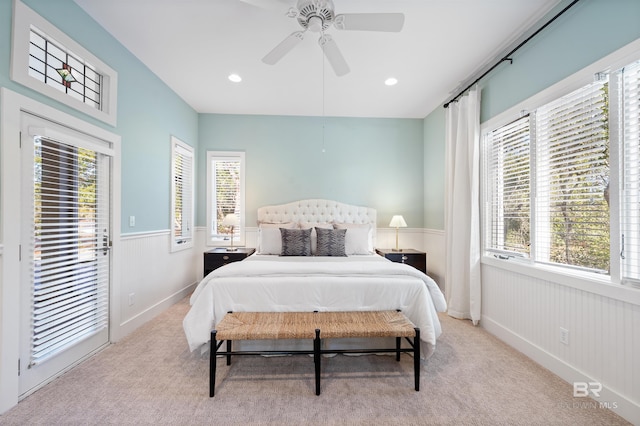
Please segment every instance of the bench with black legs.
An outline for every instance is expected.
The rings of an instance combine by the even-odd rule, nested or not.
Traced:
[[[401,353],[413,353],[414,367],[415,390],[419,392],[420,368],[420,330],[409,321],[404,314],[398,311],[356,311],[354,312],[242,312],[228,313],[211,333],[210,380],[210,397],[214,397],[216,374],[216,359],[218,355],[226,356],[226,364],[230,366],[231,356],[248,355],[313,355],[315,367],[315,379],[316,395],[320,395],[321,360],[323,354],[374,353],[396,353],[396,360],[399,361]],[[263,340],[266,339],[310,339],[313,343],[312,349],[279,351],[272,350],[258,351],[233,351],[232,344],[233,340]],[[396,337],[396,348],[360,349],[322,349],[322,339],[351,338]],[[402,338],[406,339],[410,347],[404,349],[401,344]],[[226,351],[219,350],[226,340]]]

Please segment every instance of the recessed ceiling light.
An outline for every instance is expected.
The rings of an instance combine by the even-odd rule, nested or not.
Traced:
[[[236,83],[242,81],[242,78],[237,74],[230,74],[228,77],[229,80]]]
[[[390,86],[396,85],[398,82],[399,81],[395,78],[391,77],[385,80],[385,85]]]

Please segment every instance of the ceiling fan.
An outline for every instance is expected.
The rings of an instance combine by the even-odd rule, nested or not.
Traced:
[[[265,64],[274,65],[303,40],[305,33],[309,31],[320,34],[318,42],[337,76],[342,76],[349,73],[350,69],[340,50],[333,39],[326,31],[332,25],[339,30],[379,31],[388,32],[400,32],[404,23],[404,13],[365,13],[335,14],[333,0],[298,0],[296,7],[291,7],[286,14],[291,18],[296,18],[302,30],[294,32],[288,36],[266,55],[262,60]]]

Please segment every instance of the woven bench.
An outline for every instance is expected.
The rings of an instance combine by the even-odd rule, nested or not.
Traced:
[[[400,361],[400,353],[413,353],[414,361],[415,391],[419,391],[420,365],[420,330],[416,327],[400,311],[359,311],[355,312],[244,312],[228,313],[211,333],[210,380],[210,397],[215,396],[216,362],[217,355],[226,355],[226,364],[230,365],[232,355],[314,355],[316,395],[320,395],[321,358],[323,354],[368,353],[396,353],[396,360]],[[264,339],[309,339],[313,341],[313,350],[267,351],[232,351],[232,340],[262,340]],[[396,348],[364,349],[321,349],[322,338],[350,338],[353,337],[396,337]],[[410,348],[401,348],[402,337],[409,342]],[[218,351],[226,340],[226,351]]]

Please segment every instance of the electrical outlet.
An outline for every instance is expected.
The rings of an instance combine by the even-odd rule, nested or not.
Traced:
[[[131,306],[135,303],[135,293],[130,293],[129,295],[129,299],[128,303],[130,307]]]
[[[569,330],[566,329],[562,327],[560,327],[560,342],[566,345],[569,345]]]

